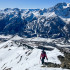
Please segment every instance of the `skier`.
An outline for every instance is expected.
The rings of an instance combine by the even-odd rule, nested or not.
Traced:
[[[42,64],[44,64],[44,60],[46,56],[47,61],[48,59],[46,53],[44,50],[44,48],[40,56],[40,57]]]

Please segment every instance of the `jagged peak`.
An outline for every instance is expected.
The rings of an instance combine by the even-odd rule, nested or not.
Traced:
[[[65,7],[70,7],[70,4],[68,3],[62,2],[64,3],[59,3],[54,6],[55,10],[57,8],[63,9]]]

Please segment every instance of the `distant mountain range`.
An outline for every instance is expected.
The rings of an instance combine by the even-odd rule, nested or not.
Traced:
[[[7,8],[3,10],[0,10],[0,34],[4,34],[6,35],[10,34],[13,35],[17,34],[24,37],[36,37],[51,38],[61,38],[63,37],[67,39],[70,38],[70,4],[66,3],[58,3],[58,4],[50,8],[46,9],[45,8],[43,9],[20,9],[16,8],[12,9],[11,8]]]

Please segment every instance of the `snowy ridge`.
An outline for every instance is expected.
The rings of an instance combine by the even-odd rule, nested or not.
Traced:
[[[9,36],[10,37],[9,40],[8,40],[4,42],[0,43],[0,70],[4,70],[8,69],[15,70],[28,70],[26,69],[31,70],[47,70],[45,69],[52,70],[70,70],[68,69],[59,68],[49,67],[45,66],[47,67],[41,67],[40,55],[42,50],[37,48],[38,46],[31,42],[36,42],[34,43],[39,42],[43,42],[50,43],[54,42],[57,44],[55,45],[61,46],[61,45],[56,43],[56,41],[59,41],[60,43],[60,39],[54,40],[56,39],[42,38],[39,37],[35,38],[37,37],[33,38],[24,38],[20,37],[17,35],[13,37]],[[46,45],[46,47],[44,44],[44,47],[48,48],[52,48],[54,50],[46,50],[47,58],[48,56],[48,61],[45,59],[45,62],[49,62],[56,64],[54,63],[58,64],[61,64],[61,62],[58,58],[59,54],[60,55],[64,57],[64,54],[59,51],[61,50],[59,50],[54,46],[50,46]],[[32,49],[27,47],[29,46],[34,47]],[[4,36],[1,36],[3,38],[4,37],[5,40],[5,37],[8,37],[6,36],[2,35]],[[40,45],[41,47],[41,44]]]
[[[4,70],[2,69],[6,68],[4,69],[11,68],[11,70],[25,70],[26,69],[33,70],[31,69],[36,70],[34,69],[38,70],[43,69],[41,70],[46,69],[52,70],[50,69],[54,70],[54,68],[41,68],[40,65],[41,65],[40,58],[41,50],[40,49],[36,49],[36,48],[32,50],[25,48],[24,50],[24,46],[18,47],[19,46],[14,43],[12,42],[14,41],[7,41],[5,44],[4,42],[2,46],[0,46],[1,47],[2,47],[0,50],[0,54],[1,52],[0,57],[0,70]],[[48,62],[56,63],[57,64],[61,64],[61,63],[57,57],[59,55],[65,56],[57,49],[55,47],[54,50],[50,51],[46,51],[48,59]],[[62,70],[62,68],[55,68],[55,70]],[[45,61],[47,62],[46,59]],[[63,69],[66,70],[68,69]]]

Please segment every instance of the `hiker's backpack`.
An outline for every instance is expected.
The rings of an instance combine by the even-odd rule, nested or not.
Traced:
[[[44,51],[42,51],[41,56],[44,60],[46,56],[46,52]]]

